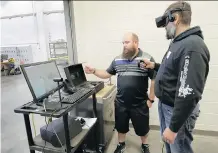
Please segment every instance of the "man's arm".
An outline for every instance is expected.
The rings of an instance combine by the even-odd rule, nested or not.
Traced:
[[[161,63],[154,63],[154,70],[157,71],[159,70],[160,64]]]
[[[94,69],[94,70],[93,74],[100,78],[105,79],[112,77],[111,76],[116,74],[115,65],[115,61],[113,60],[110,65],[107,69],[108,70],[102,70]]]
[[[93,68],[86,66],[85,68],[85,72],[88,74],[93,74],[98,77],[102,79],[106,79],[111,77],[111,76],[116,74],[115,65],[115,61],[113,60],[111,64],[108,68],[107,70],[101,70]]]
[[[105,70],[94,69],[94,70],[93,74],[98,77],[102,79],[106,79],[111,77],[113,75],[111,74],[110,74]]]
[[[150,100],[154,100],[155,98],[154,88],[155,80],[153,80],[155,79],[151,80],[151,84],[150,88],[149,97]]]
[[[85,68],[84,69],[86,74],[93,74],[100,78],[105,79],[106,79],[111,77],[111,73],[110,75],[106,70],[99,70],[94,68],[88,67],[90,66],[85,66]]]
[[[176,133],[177,133],[182,126],[190,115],[194,109],[201,98],[203,91],[205,83],[205,79],[207,68],[207,61],[205,61],[200,53],[196,52],[188,52],[187,54],[183,56],[180,62],[180,72],[177,83],[177,91],[175,96],[175,100],[173,112],[173,117],[172,115],[170,126],[169,125],[170,130]]]
[[[151,61],[147,59],[145,59],[143,60],[145,64],[144,63],[145,68],[154,69],[152,70],[158,71],[160,66],[160,64],[159,63],[155,63],[155,61],[152,61],[151,59]]]
[[[154,70],[150,69],[148,70],[149,74],[149,77],[151,81],[150,90],[149,94],[149,98],[150,100],[154,100],[155,98],[154,87],[155,83],[155,79],[157,72],[153,69]],[[150,61],[155,63],[155,61],[153,57],[150,59]]]

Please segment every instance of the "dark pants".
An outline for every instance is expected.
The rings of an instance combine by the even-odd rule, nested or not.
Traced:
[[[192,133],[195,126],[196,121],[200,111],[199,110],[199,104],[198,104],[190,116],[184,124],[180,129],[177,134],[174,144],[171,144],[165,143],[167,153],[193,153],[193,152],[191,145],[192,140],[193,142],[193,137]],[[169,127],[169,126],[173,111],[173,107],[171,107],[160,102],[159,101],[158,107],[161,132],[161,138],[165,129],[165,128]]]
[[[135,132],[138,136],[146,136],[148,133],[150,129],[149,126],[149,109],[147,105],[148,104],[142,104],[141,106],[135,107],[127,107],[123,104],[119,104],[118,102],[115,102],[115,127],[118,132],[121,133],[125,134],[126,133],[129,131],[129,120],[131,119]]]

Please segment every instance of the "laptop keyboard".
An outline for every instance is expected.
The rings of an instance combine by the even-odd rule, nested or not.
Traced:
[[[61,101],[64,103],[74,103],[81,99],[83,97],[88,94],[93,90],[91,89],[85,88],[81,88],[77,90],[78,91],[73,94],[66,97]]]

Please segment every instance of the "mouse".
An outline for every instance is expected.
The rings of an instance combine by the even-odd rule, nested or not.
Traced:
[[[85,125],[85,121],[86,122],[82,117],[80,120],[80,123],[82,126]]]

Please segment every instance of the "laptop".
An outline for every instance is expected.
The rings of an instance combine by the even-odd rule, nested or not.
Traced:
[[[91,89],[95,88],[96,92],[97,92],[103,88],[104,88],[104,82],[102,81],[87,81],[85,73],[83,68],[82,63],[78,63],[80,64],[71,65],[64,68],[64,69],[67,79],[71,85],[77,88],[91,88]]]

